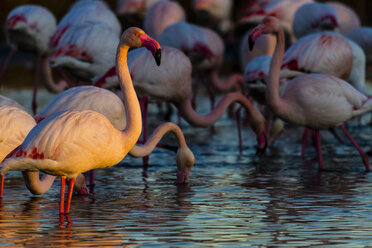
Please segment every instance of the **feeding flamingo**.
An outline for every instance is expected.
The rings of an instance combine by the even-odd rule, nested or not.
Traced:
[[[5,30],[8,44],[10,45],[11,49],[7,58],[0,72],[0,82],[1,84],[1,79],[7,67],[14,52],[19,49],[24,50],[33,51],[37,53],[36,70],[32,100],[32,108],[34,115],[37,110],[37,105],[36,100],[40,69],[41,60],[47,58],[49,50],[48,43],[50,38],[56,30],[56,19],[50,11],[43,7],[35,5],[22,5],[12,10],[8,15],[5,26]]]
[[[180,4],[176,2],[166,0],[162,0],[152,5],[146,13],[143,26],[145,31],[152,37],[156,39],[160,36],[164,29],[170,25],[180,21],[185,21],[186,17],[185,12]]]
[[[92,169],[110,167],[121,161],[136,143],[140,135],[142,125],[140,109],[136,94],[133,87],[127,64],[127,54],[130,47],[144,46],[150,50],[159,65],[160,61],[160,45],[138,28],[129,28],[122,34],[117,54],[117,70],[123,93],[127,124],[123,131],[119,131],[101,114],[91,111],[67,111],[57,113],[45,119],[32,129],[22,144],[7,156],[0,165],[1,180],[4,181],[4,174],[10,170],[38,170],[57,176],[61,176],[61,188],[60,213],[69,214],[73,185],[77,175]],[[66,208],[64,208],[64,188],[66,178],[70,179]],[[180,152],[189,152],[189,150],[183,150]]]
[[[166,101],[174,104],[183,118],[192,126],[205,127],[212,125],[222,117],[228,107],[235,102],[240,103],[247,111],[251,126],[257,137],[258,144],[257,153],[259,154],[263,153],[266,147],[265,128],[265,120],[261,113],[255,109],[249,100],[240,93],[230,93],[224,96],[208,115],[199,115],[191,106],[191,77],[192,67],[189,58],[179,50],[171,47],[164,46],[162,50],[162,54],[164,61],[161,67],[157,68],[155,64],[148,55],[143,48],[133,50],[128,55],[128,63],[134,86],[139,96],[146,96],[149,100],[156,101]],[[100,83],[104,83],[103,79]]]
[[[307,74],[297,77],[289,82],[282,97],[280,97],[278,92],[279,84],[279,74],[284,54],[284,32],[278,20],[274,17],[267,17],[256,27],[251,31],[250,42],[252,46],[259,35],[270,33],[275,34],[277,38],[277,45],[271,62],[266,93],[266,101],[270,109],[280,118],[288,122],[296,125],[305,126],[313,130],[320,169],[324,168],[321,150],[319,130],[339,126],[357,149],[361,156],[364,164],[367,171],[369,171],[369,162],[367,154],[359,147],[348,132],[343,126],[342,123],[356,116],[372,110],[372,100],[368,98],[346,82],[333,76],[322,74]]]

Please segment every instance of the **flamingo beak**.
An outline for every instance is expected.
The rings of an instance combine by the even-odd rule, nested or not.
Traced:
[[[256,39],[262,34],[264,26],[261,24],[259,24],[259,25],[252,29],[249,33],[249,40],[248,38],[249,49],[252,50],[254,46]]]
[[[143,46],[145,47],[151,52],[155,59],[157,65],[160,66],[161,60],[161,48],[159,43],[154,39],[153,39],[146,34],[144,33],[140,35],[140,39]]]
[[[263,132],[257,137],[257,141],[258,145],[256,151],[256,156],[260,156],[264,154],[267,147],[267,138],[265,132]]]

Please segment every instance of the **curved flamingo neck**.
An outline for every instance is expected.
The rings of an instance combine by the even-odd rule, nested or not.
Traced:
[[[209,126],[213,124],[223,116],[229,106],[233,103],[237,102],[241,104],[246,110],[248,114],[249,121],[254,132],[258,135],[265,129],[265,120],[262,114],[257,110],[253,106],[249,99],[243,95],[239,93],[229,93],[224,96],[216,106],[209,114],[205,115],[201,115],[196,112],[192,107],[190,100],[178,103],[176,105],[182,117],[189,123],[194,126],[204,127]]]
[[[266,102],[271,109],[272,109],[274,113],[280,115],[283,111],[288,110],[287,107],[288,107],[280,97],[279,92],[280,70],[284,55],[285,37],[284,32],[281,27],[275,34],[277,38],[277,41],[274,53],[271,60],[268,78],[268,85],[266,89]]]
[[[54,93],[59,93],[63,91],[68,88],[68,84],[63,80],[57,83],[54,81],[51,68],[49,65],[49,56],[44,54],[43,56],[42,54],[41,61],[42,65],[41,68],[44,84],[48,90]]]
[[[47,192],[51,187],[56,177],[51,175],[45,174],[43,175],[41,179],[40,179],[39,175],[39,171],[34,172],[26,171],[22,171],[23,176],[25,183],[26,186],[31,193],[35,195],[43,194]]]
[[[154,150],[156,146],[162,138],[167,132],[173,132],[176,137],[178,142],[179,148],[187,147],[186,142],[184,136],[181,130],[178,126],[173,123],[169,122],[167,122],[156,128],[151,136],[146,142],[145,144],[141,145],[135,145],[129,153],[131,155],[135,157],[143,157],[148,155]]]
[[[240,89],[244,89],[244,79],[243,75],[239,74],[233,74],[228,76],[225,81],[221,81],[219,78],[217,71],[213,71],[209,74],[209,78],[211,83],[214,87],[216,89],[221,92],[226,92],[232,90],[236,91],[236,90]]]
[[[136,93],[134,89],[127,63],[127,55],[129,47],[125,42],[118,47],[117,58],[117,74],[119,78],[125,109],[127,124],[125,128],[122,132],[123,136],[123,142],[124,148],[126,152],[129,152],[136,143],[140,135],[142,128],[142,120],[140,107]]]

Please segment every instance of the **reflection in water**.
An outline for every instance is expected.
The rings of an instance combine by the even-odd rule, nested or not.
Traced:
[[[97,170],[95,194],[87,196],[73,196],[70,217],[61,226],[58,211],[59,179],[48,193],[34,198],[25,187],[20,173],[12,172],[7,176],[3,202],[0,202],[0,235],[1,245],[10,246],[86,247],[90,246],[123,247],[138,247],[171,246],[176,247],[217,246],[221,247],[276,246],[315,246],[319,245],[362,246],[372,243],[370,232],[372,225],[372,213],[371,173],[364,173],[364,168],[359,155],[351,145],[341,145],[327,132],[322,138],[324,142],[323,151],[327,171],[318,172],[315,149],[308,147],[305,162],[299,158],[301,133],[297,128],[289,127],[274,146],[261,159],[254,156],[256,143],[252,131],[244,130],[244,153],[239,155],[234,121],[225,117],[215,125],[216,132],[213,136],[208,129],[190,128],[184,121],[183,130],[196,158],[196,163],[191,172],[189,185],[173,185],[176,173],[174,153],[170,151],[157,150],[150,157],[150,166],[144,171],[141,159],[127,157],[120,165],[104,170]],[[354,123],[350,123],[350,131],[365,151],[371,146],[372,126],[357,127]],[[205,112],[210,108],[206,103]]]

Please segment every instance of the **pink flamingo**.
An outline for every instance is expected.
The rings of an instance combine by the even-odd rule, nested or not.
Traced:
[[[41,60],[46,58],[49,52],[48,43],[50,38],[56,30],[56,19],[50,11],[43,7],[35,5],[23,5],[16,8],[10,12],[6,20],[5,29],[8,44],[10,45],[11,49],[7,58],[0,72],[0,82],[1,84],[1,79],[15,51],[19,49],[33,51],[37,52],[36,71],[32,101],[32,109],[35,115],[37,108],[37,103],[36,101],[39,78]]]
[[[170,25],[180,21],[185,21],[186,17],[185,12],[180,4],[176,2],[165,0],[156,3],[151,6],[147,12],[145,16],[144,23],[144,30],[152,37],[156,39],[160,36],[164,29]]]
[[[243,88],[244,80],[243,76],[239,74],[231,74],[223,81],[220,80],[218,74],[223,62],[224,50],[224,44],[219,35],[210,29],[187,23],[188,22],[178,22],[166,28],[159,38],[159,41],[162,45],[174,47],[181,50],[189,56],[195,69],[197,72],[197,82],[200,81],[205,82],[210,94],[213,108],[214,104],[214,91],[221,92],[226,92],[234,90],[238,88]],[[194,93],[192,102],[195,107],[196,91]],[[198,87],[194,87],[194,92],[197,88]]]
[[[372,59],[372,41],[371,43],[372,37],[372,28],[370,27],[362,26],[364,27],[360,27],[352,29],[351,31],[346,34],[346,37],[352,40],[360,46],[363,50],[366,55],[367,61],[369,63],[371,63]]]
[[[124,130],[120,131],[113,127],[110,121],[101,114],[93,111],[67,111],[57,113],[45,119],[33,128],[27,136],[23,143],[14,150],[4,159],[0,165],[1,180],[4,181],[4,174],[10,170],[39,170],[57,176],[61,176],[61,187],[60,214],[69,214],[72,190],[76,176],[91,169],[111,167],[121,161],[136,143],[140,135],[142,127],[141,114],[137,96],[134,90],[127,65],[127,54],[130,47],[144,46],[150,50],[156,59],[158,66],[160,62],[160,45],[138,28],[129,28],[122,34],[117,54],[117,69],[123,93],[127,124]],[[66,209],[64,207],[64,189],[66,177],[70,179]]]
[[[76,24],[83,23],[87,21],[100,22],[104,23],[113,30],[119,36],[121,32],[121,26],[119,21],[116,16],[108,7],[103,1],[99,0],[81,0],[76,2],[58,24],[57,29],[53,36],[51,37],[49,45],[53,48],[57,46],[61,38],[66,31],[71,27]]]
[[[208,13],[212,19],[213,23],[216,23],[211,26],[219,25],[218,26],[219,30],[223,33],[227,33],[227,32],[232,30],[233,26],[233,24],[231,18],[231,14],[233,5],[233,1],[231,0],[193,0],[193,8],[198,12],[203,11]]]
[[[277,38],[277,45],[270,65],[270,69],[266,94],[267,99],[266,101],[271,110],[280,118],[288,122],[296,125],[305,126],[313,130],[318,155],[319,167],[322,170],[324,166],[321,151],[319,130],[339,126],[345,134],[356,147],[360,154],[364,163],[366,170],[369,171],[369,162],[367,154],[361,149],[343,126],[342,123],[352,118],[361,114],[372,110],[372,100],[368,98],[346,82],[333,76],[322,74],[307,74],[297,77],[289,82],[282,97],[280,97],[278,92],[279,84],[279,74],[284,54],[284,32],[278,20],[274,17],[267,17],[256,27],[251,32],[251,37],[250,42],[252,46],[259,35],[270,33],[275,34]]]
[[[84,80],[89,80],[96,76],[101,75],[115,64],[115,56],[116,48],[119,42],[119,37],[114,30],[107,27],[107,23],[86,21],[85,22],[71,26],[62,36],[54,49],[53,53],[50,57],[50,63],[52,67],[60,67],[69,72],[77,78]]]
[[[212,125],[222,117],[229,105],[238,102],[246,109],[251,126],[257,137],[258,145],[257,154],[262,154],[266,148],[265,127],[265,120],[261,113],[254,108],[249,100],[240,93],[230,93],[224,96],[212,111],[206,115],[200,115],[191,107],[191,77],[192,67],[189,58],[179,50],[171,47],[164,46],[162,50],[162,54],[164,61],[162,65],[158,69],[143,48],[136,49],[128,54],[128,63],[134,86],[139,96],[142,97],[146,96],[149,100],[156,101],[166,101],[174,104],[183,118],[192,126],[205,127]]]
[[[339,32],[343,35],[345,35],[350,31],[355,28],[361,27],[360,26],[360,20],[358,16],[353,9],[342,3],[338,2],[327,2],[327,4],[333,8],[336,12],[339,25]]]
[[[138,14],[145,15],[146,12],[152,5],[161,0],[117,0],[117,3],[116,12],[118,15],[133,14]]]

